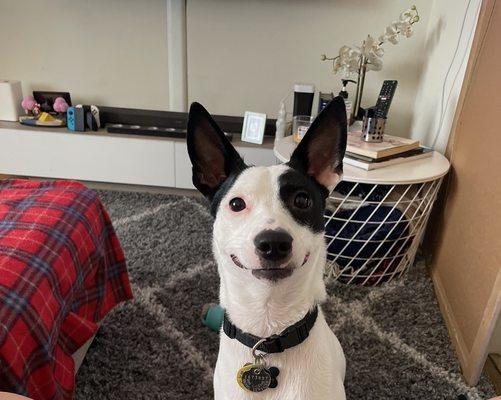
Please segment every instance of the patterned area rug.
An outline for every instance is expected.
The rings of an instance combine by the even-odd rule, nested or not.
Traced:
[[[218,277],[211,253],[211,233],[212,219],[203,200],[196,198],[138,193],[101,191],[101,197],[109,211],[125,251],[135,296],[133,300],[116,308],[104,321],[77,376],[76,400],[105,399],[116,400],[159,399],[212,399],[212,372],[218,350],[218,335],[201,325],[200,312],[204,303],[218,301]],[[345,286],[328,281],[329,300],[323,307],[328,321],[343,346],[347,361],[346,390],[348,399],[455,399],[461,394],[466,394],[468,399],[485,399],[495,396],[492,387],[484,376],[474,389],[465,385],[435,298],[431,282],[422,264],[418,263],[405,278],[382,287],[371,289]]]

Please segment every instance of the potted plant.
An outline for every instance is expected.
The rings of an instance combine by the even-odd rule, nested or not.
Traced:
[[[413,25],[420,20],[419,14],[416,6],[414,4],[411,8],[401,13],[399,19],[387,26],[384,32],[376,39],[370,35],[363,41],[360,46],[351,47],[346,45],[341,47],[337,56],[333,57],[329,57],[323,53],[321,56],[322,61],[332,61],[333,72],[342,74],[346,78],[356,74],[357,87],[353,110],[353,119],[361,118],[360,112],[360,108],[364,85],[366,72],[370,70],[377,71],[381,70],[383,65],[382,60],[384,53],[383,45],[387,42],[396,45],[399,41],[399,37],[409,38],[413,33]]]

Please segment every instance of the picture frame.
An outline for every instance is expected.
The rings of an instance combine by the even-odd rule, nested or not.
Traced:
[[[69,92],[42,91],[33,91],[33,96],[35,100],[40,106],[40,111],[50,112],[54,112],[53,106],[54,102],[57,97],[62,97],[67,102],[68,106],[72,106],[71,97]]]
[[[262,144],[263,140],[267,117],[266,114],[246,111],[244,115],[243,129],[242,130],[241,140],[245,142],[256,144]]]

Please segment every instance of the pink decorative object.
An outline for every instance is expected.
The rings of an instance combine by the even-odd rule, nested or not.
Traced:
[[[66,101],[63,97],[57,97],[54,102],[53,107],[54,111],[58,112],[59,113],[64,113],[67,111],[68,107],[68,105]]]
[[[33,96],[25,96],[23,99],[21,104],[26,113],[28,113],[28,111],[33,111],[37,103],[36,102]]]
[[[32,111],[33,113],[33,115],[37,116],[40,112],[40,104],[36,103],[35,104]]]

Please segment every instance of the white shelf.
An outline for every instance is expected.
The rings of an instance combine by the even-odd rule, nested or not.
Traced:
[[[343,171],[343,180],[351,182],[381,184],[409,184],[433,181],[445,175],[448,171],[450,165],[448,160],[441,154],[434,151],[431,157],[426,158],[386,167],[374,170],[368,171],[344,163]],[[282,162],[287,162],[297,145],[293,140],[292,136],[288,136],[275,142],[274,151],[275,156]]]
[[[44,128],[24,126],[18,123],[0,121],[0,174],[83,180],[89,181],[193,189],[191,181],[191,164],[187,153],[186,140],[180,139],[119,134],[110,134],[103,130],[96,132],[73,132],[63,128]],[[270,139],[262,146],[252,145],[235,140],[233,144],[248,163],[259,165],[271,165],[276,163]]]

